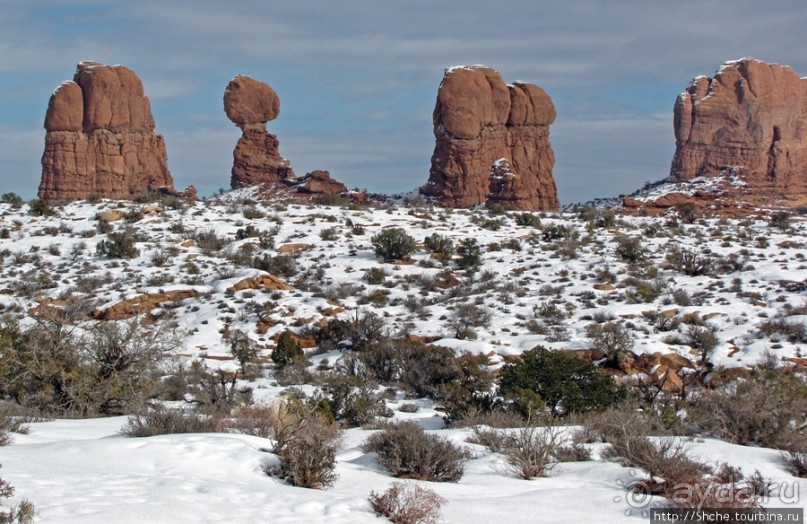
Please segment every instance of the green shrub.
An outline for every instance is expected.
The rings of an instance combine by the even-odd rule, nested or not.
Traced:
[[[292,363],[300,361],[305,359],[305,355],[297,338],[289,331],[284,331],[277,340],[276,347],[273,351],[271,357],[277,368],[282,368]]]
[[[481,265],[481,248],[475,238],[469,238],[461,240],[456,250],[458,255],[457,264],[461,269],[474,269]]]
[[[427,250],[434,254],[439,258],[446,260],[450,259],[453,255],[454,251],[454,245],[452,240],[449,237],[436,233],[431,234],[424,239],[424,245]]]
[[[417,244],[414,238],[409,235],[401,228],[385,229],[370,238],[376,255],[381,257],[385,260],[409,260],[417,248]]]
[[[116,232],[108,232],[106,240],[101,240],[97,245],[96,251],[97,255],[112,258],[130,259],[138,257],[140,252],[135,245],[139,238],[137,231],[134,228],[128,227],[124,231]]]
[[[34,199],[29,202],[29,211],[31,215],[38,216],[55,216],[55,211],[47,200],[39,199]]]
[[[553,416],[561,416],[573,413],[604,409],[625,396],[624,390],[617,385],[611,376],[602,373],[593,365],[574,355],[558,351],[552,351],[539,346],[522,354],[521,360],[505,364],[500,373],[499,384],[499,391],[502,396],[519,399],[529,392],[537,394]]]

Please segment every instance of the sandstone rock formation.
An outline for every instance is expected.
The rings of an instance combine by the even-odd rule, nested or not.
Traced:
[[[280,99],[272,87],[267,84],[244,75],[238,75],[226,87],[224,97],[224,108],[228,118],[242,130],[242,136],[239,140],[235,149],[231,180],[231,188],[236,189],[260,184],[266,192],[276,195],[312,199],[318,195],[329,194],[346,195],[353,199],[362,199],[365,195],[358,193],[349,193],[345,185],[331,178],[330,172],[322,170],[315,170],[300,178],[296,177],[288,160],[280,156],[278,149],[279,142],[276,136],[267,131],[266,123],[275,119],[279,115]]]
[[[727,179],[726,192],[749,202],[768,203],[781,199],[797,204],[807,199],[807,78],[800,78],[790,67],[767,63],[750,58],[724,63],[712,78],[701,76],[692,80],[687,90],[677,98],[674,108],[674,124],[677,148],[671,167],[672,182],[685,182],[697,177],[715,177],[722,174]]]
[[[438,94],[433,118],[436,141],[428,183],[421,190],[425,195],[435,197],[442,206],[467,207],[485,203],[489,205],[500,204],[521,210],[555,210],[559,208],[556,185],[552,173],[554,155],[549,142],[549,125],[554,122],[556,112],[550,96],[537,85],[518,82],[507,86],[496,69],[482,66],[460,66],[446,70]]]
[[[267,84],[244,75],[238,75],[228,84],[224,96],[224,108],[228,118],[242,130],[242,136],[239,140],[234,153],[234,162],[232,170],[231,185],[233,189],[259,184],[268,186],[285,183],[296,178],[288,160],[281,157],[278,151],[279,143],[276,136],[267,132],[266,123],[278,117],[280,106],[280,99],[274,90]]]
[[[93,193],[106,198],[131,198],[148,191],[167,191],[174,194],[173,182],[167,166],[167,157],[163,137],[155,132],[155,122],[141,82],[133,71],[123,65],[107,66],[95,62],[87,61],[79,63],[73,80],[65,82],[56,89],[50,99],[45,121],[46,134],[39,197],[45,199],[86,198]]]
[[[348,188],[343,184],[331,178],[329,171],[319,170],[314,170],[298,180],[296,189],[298,193],[313,194],[339,194],[347,192]]]

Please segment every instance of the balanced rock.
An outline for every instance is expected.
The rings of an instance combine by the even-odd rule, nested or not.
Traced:
[[[555,157],[549,142],[549,125],[554,122],[556,111],[549,94],[536,85],[519,82],[507,86],[496,69],[482,66],[458,66],[446,70],[438,92],[433,118],[436,141],[428,183],[421,190],[425,195],[435,197],[442,206],[469,207],[484,203],[491,205],[499,204],[521,210],[556,210],[560,207],[552,171]]]
[[[228,118],[242,130],[242,135],[238,142],[234,152],[234,162],[232,170],[231,185],[233,189],[259,184],[269,186],[294,180],[295,176],[288,160],[281,157],[278,150],[279,143],[277,137],[267,131],[266,123],[278,117],[280,106],[280,100],[276,92],[267,84],[244,75],[238,75],[228,84],[224,96],[224,108]]]
[[[42,178],[39,188],[39,197],[45,199],[61,199],[86,198],[93,194],[107,198],[128,199],[152,190],[175,193],[171,176],[167,166],[167,156],[163,137],[155,132],[155,122],[141,82],[133,70],[121,65],[109,66],[86,60],[78,64],[73,80],[65,82],[56,89],[50,99],[45,121],[46,136],[44,153],[42,159]]]
[[[724,63],[712,78],[701,76],[692,80],[687,90],[677,98],[674,108],[674,125],[676,140],[676,151],[671,168],[672,182],[686,182],[698,177],[721,177],[726,178],[725,191],[752,202],[769,202],[780,199],[797,203],[807,199],[807,78],[800,78],[790,67],[767,63],[751,58]]]

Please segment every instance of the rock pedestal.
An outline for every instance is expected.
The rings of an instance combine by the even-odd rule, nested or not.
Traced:
[[[676,101],[674,108],[674,125],[676,140],[676,151],[671,168],[671,179],[675,182],[685,182],[697,177],[713,177],[722,175],[732,179],[735,193],[750,200],[803,199],[807,196],[807,79],[800,78],[790,67],[767,63],[751,58],[724,63],[712,78],[702,76],[695,78]]]
[[[167,156],[163,137],[155,132],[155,122],[141,82],[132,70],[124,66],[108,66],[89,61],[78,64],[74,79],[59,86],[51,96],[45,120],[46,137],[42,165],[42,176],[38,195],[44,199],[64,199],[85,198],[94,194],[105,198],[122,199],[132,198],[149,191],[160,191],[174,193],[173,182],[167,166]]]
[[[244,75],[238,75],[228,84],[224,96],[224,108],[228,118],[242,130],[242,135],[234,151],[234,161],[232,170],[231,185],[233,189],[259,184],[270,186],[295,180],[295,176],[288,160],[280,156],[278,149],[279,143],[277,137],[267,131],[266,123],[278,117],[280,106],[280,100],[276,92],[267,84]]]
[[[438,94],[433,118],[436,141],[428,183],[421,190],[423,194],[433,197],[442,205],[454,207],[470,207],[484,203],[489,206],[499,204],[520,210],[556,210],[560,207],[552,171],[555,157],[549,142],[549,127],[557,115],[550,96],[537,85],[518,82],[507,86],[496,69],[482,66],[460,66],[446,70]]]

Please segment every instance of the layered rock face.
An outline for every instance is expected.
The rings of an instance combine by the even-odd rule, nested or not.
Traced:
[[[280,107],[280,100],[276,92],[268,84],[240,74],[228,84],[224,96],[224,108],[228,118],[242,130],[242,135],[237,144],[234,154],[234,162],[232,170],[231,185],[233,189],[259,184],[269,186],[294,180],[295,176],[288,160],[281,157],[278,150],[279,143],[277,137],[267,131],[266,123],[278,117]]]
[[[767,63],[750,58],[725,63],[711,79],[703,76],[694,79],[686,91],[679,96],[674,106],[674,124],[677,148],[671,167],[671,177],[674,182],[684,182],[700,176],[712,177],[724,174],[734,182],[727,185],[727,191],[746,200],[760,202],[781,199],[796,201],[807,199],[807,78],[800,78],[790,67]]]
[[[107,198],[128,199],[149,191],[166,191],[174,194],[173,181],[167,166],[167,156],[163,137],[155,132],[155,122],[141,82],[133,71],[123,65],[108,66],[93,62],[81,62],[78,66],[73,80],[62,83],[51,96],[45,120],[46,137],[42,165],[42,178],[39,188],[39,197],[45,199],[62,199],[85,198],[92,194]]]
[[[556,111],[549,95],[538,86],[526,83],[505,84],[498,71],[483,65],[446,69],[438,94],[433,118],[436,141],[428,183],[421,190],[425,195],[435,197],[442,206],[469,207],[484,203],[488,206],[498,204],[521,210],[556,210],[560,207],[552,171],[555,157],[549,142],[549,125],[554,122]]]

